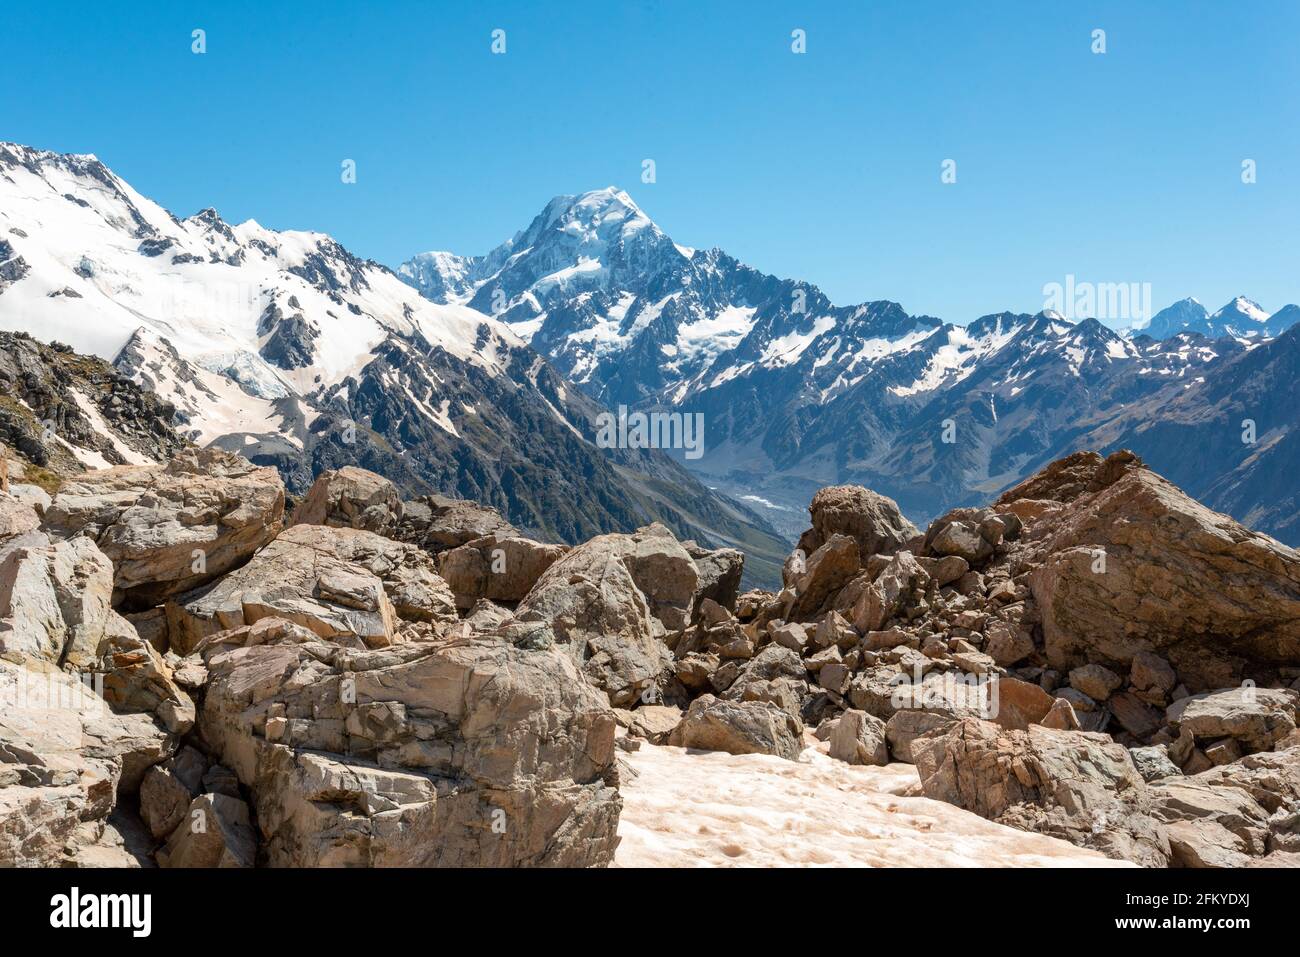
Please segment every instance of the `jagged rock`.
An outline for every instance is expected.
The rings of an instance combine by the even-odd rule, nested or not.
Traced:
[[[669,741],[674,746],[739,754],[771,754],[794,761],[802,750],[802,725],[800,721],[769,701],[729,701],[706,694],[692,702],[681,722],[670,736]]]
[[[905,518],[894,500],[859,486],[834,486],[820,489],[814,496],[809,509],[813,526],[810,552],[838,534],[850,536],[857,543],[861,559],[873,554],[894,554],[920,531]]]
[[[850,764],[883,766],[888,763],[889,753],[886,738],[886,723],[880,719],[863,711],[850,708],[841,715],[829,737],[829,755]]]
[[[87,846],[100,840],[119,795],[134,794],[149,767],[168,758],[177,742],[147,714],[116,715],[90,685],[44,662],[29,660],[22,665],[0,658],[0,784],[0,866],[55,866],[69,861]]]
[[[1005,622],[994,620],[987,623],[985,627],[985,651],[999,667],[1009,667],[1017,664],[1034,653],[1035,647],[1031,636],[1023,632],[1014,629]]]
[[[1278,843],[1287,813],[1300,807],[1300,746],[1282,751],[1245,756],[1241,761],[1190,776],[1164,778],[1151,786],[1157,815],[1167,822],[1173,865],[1189,867],[1237,867],[1256,862],[1268,865],[1276,852],[1283,859],[1287,852]]]
[[[142,780],[139,791],[139,809],[141,818],[154,839],[165,839],[181,824],[194,798],[199,795],[208,762],[201,753],[186,745],[172,758],[147,770]]]
[[[483,598],[498,602],[516,603],[524,598],[544,572],[568,550],[565,546],[544,544],[523,538],[494,533],[461,546],[441,552],[438,557],[439,572],[454,594],[458,608],[467,609]]]
[[[1197,742],[1226,738],[1238,739],[1252,751],[1269,751],[1296,729],[1296,708],[1300,695],[1290,690],[1259,689],[1254,687],[1231,689],[1195,695],[1177,701],[1166,710],[1166,719],[1169,724],[1189,732]]]
[[[1177,675],[1173,668],[1163,658],[1145,651],[1139,651],[1133,656],[1129,679],[1132,686],[1140,691],[1154,690],[1163,695],[1172,691],[1177,684]]]
[[[361,529],[391,537],[402,519],[402,504],[396,486],[389,480],[368,470],[353,466],[346,466],[340,469],[321,472],[293,514],[291,524],[308,524]]]
[[[41,520],[35,509],[15,496],[8,493],[7,489],[0,496],[0,540],[37,531]]]
[[[256,840],[251,826],[248,806],[243,800],[223,794],[204,794],[194,798],[163,848],[156,854],[159,866],[174,868],[208,868],[253,867],[256,852]]]
[[[990,722],[967,719],[913,742],[912,751],[926,796],[958,805],[997,822],[1054,836],[1147,866],[1165,866],[1170,860],[1169,838],[1162,824],[1152,815],[1152,796],[1124,747],[1101,735],[1049,729],[1033,724],[1026,731],[1007,731]]]
[[[1069,700],[1062,697],[1055,697],[1048,712],[1038,723],[1045,727],[1061,730],[1081,730],[1081,724]]]
[[[434,495],[419,500],[402,502],[402,516],[396,535],[399,540],[420,546],[433,554],[494,534],[512,537],[520,536],[520,531],[504,519],[495,509],[472,502]]]
[[[137,607],[149,607],[211,581],[243,563],[281,530],[285,492],[276,469],[254,467],[241,457],[215,449],[182,451],[164,466],[123,466],[90,472],[65,482],[44,515],[43,528],[54,536],[89,536],[113,563],[116,595]]]
[[[434,560],[418,548],[361,530],[299,524],[284,531],[244,566],[209,588],[167,604],[170,646],[182,655],[189,654],[205,636],[273,617],[288,619],[325,638],[344,640],[350,637],[373,648],[390,644],[396,639],[398,620],[447,624],[456,620],[455,597],[434,569]]]
[[[962,508],[953,510],[931,523],[925,535],[924,552],[930,555],[962,557],[971,567],[982,566],[993,554],[1005,527],[1005,523],[987,524],[995,517],[987,510]]]
[[[273,866],[583,866],[608,864],[614,851],[620,799],[615,787],[614,717],[603,697],[587,684],[569,657],[554,650],[527,650],[495,636],[436,645],[412,644],[361,652],[321,640],[240,647],[217,641],[205,651],[211,675],[199,723],[204,738],[251,792],[266,862]]]
[[[629,717],[627,728],[629,734],[646,739],[657,744],[666,742],[668,737],[682,720],[682,710],[674,706],[654,705],[644,705],[628,713]]]
[[[886,737],[890,753],[894,760],[906,763],[914,763],[912,752],[912,743],[930,732],[950,725],[956,720],[952,715],[943,712],[917,709],[897,710],[886,722]]]
[[[1132,693],[1125,691],[1112,695],[1106,706],[1119,726],[1132,735],[1140,739],[1145,739],[1159,728],[1163,722],[1160,713]]]
[[[791,608],[790,617],[794,619],[815,617],[838,591],[858,574],[860,568],[858,544],[847,535],[833,534],[808,557],[803,571],[795,577],[794,586],[797,597]]]
[[[710,599],[722,607],[734,612],[743,574],[745,555],[740,550],[732,548],[706,549],[691,540],[681,543],[695,563],[698,575],[697,601],[702,603],[706,599]]]
[[[655,524],[630,535],[616,534],[599,536],[573,549],[549,567],[515,610],[518,620],[546,622],[597,686],[608,693],[612,705],[625,708],[661,679],[672,659],[663,638],[688,626],[698,584],[698,573],[692,559],[665,527]]]
[[[1203,506],[1145,467],[1130,453],[1120,452],[1103,461],[1097,456],[1074,457],[1068,466],[1052,466],[1053,475],[1033,479],[1003,496],[1003,502],[1030,492],[1065,503],[1054,516],[1029,530],[1041,559],[1029,572],[1030,588],[1041,611],[1047,661],[1062,670],[1092,661],[1128,664],[1140,650],[1165,657],[1191,692],[1231,686],[1248,677],[1265,678],[1279,666],[1300,661],[1300,553]]]
[[[913,592],[928,583],[928,577],[909,551],[903,550],[896,554],[874,582],[865,590],[853,609],[853,622],[856,629],[863,634],[881,629],[888,620],[906,605]]]
[[[720,695],[726,699],[741,701],[767,701],[775,704],[795,719],[800,717],[807,691],[805,663],[797,653],[783,646],[773,643],[764,648],[741,668],[735,678]]]

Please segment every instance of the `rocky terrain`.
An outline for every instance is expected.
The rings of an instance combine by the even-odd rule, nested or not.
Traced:
[[[955,509],[919,530],[890,499],[858,486],[825,487],[812,498],[809,527],[786,563],[781,591],[741,591],[744,554],[679,540],[659,523],[566,546],[534,541],[489,507],[434,496],[406,500],[392,482],[356,466],[324,472],[291,508],[279,472],[217,448],[181,448],[163,464],[120,464],[67,478],[52,494],[3,474],[0,495],[0,866],[589,866],[698,863],[1125,863],[1146,866],[1280,866],[1300,861],[1300,554],[1201,505],[1127,453],[1078,453],[1053,463],[983,508]],[[799,812],[807,794],[823,794],[826,806]]]

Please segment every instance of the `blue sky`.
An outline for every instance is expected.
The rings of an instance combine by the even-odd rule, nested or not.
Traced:
[[[552,195],[621,185],[679,244],[718,247],[765,271],[817,283],[839,304],[889,297],[913,311],[960,322],[1000,309],[1037,311],[1046,282],[1150,282],[1155,308],[1191,294],[1213,309],[1241,292],[1273,310],[1300,296],[1300,58],[1300,3],[1082,3],[764,2],[360,3],[84,4],[10,0],[0,41],[6,87],[0,138],[61,151],[94,152],[134,186],[181,216],[214,205],[229,221],[328,231],[355,252],[394,266],[419,250],[482,253],[525,226]],[[489,52],[492,29],[506,29],[507,54]],[[207,54],[189,52],[194,28],[207,30]],[[340,183],[340,162],[357,161],[357,184]],[[807,30],[807,54],[792,54],[790,32]],[[1257,161],[1258,183],[1241,184],[1242,160]],[[944,159],[957,160],[957,183],[939,182]],[[639,182],[644,158],[656,160],[657,183]],[[1091,53],[1091,31],[1106,30],[1106,54]]]

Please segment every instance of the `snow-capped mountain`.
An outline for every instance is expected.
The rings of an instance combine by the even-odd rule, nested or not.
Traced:
[[[431,302],[378,263],[358,259],[324,233],[268,230],[254,221],[229,225],[211,208],[181,220],[136,191],[92,155],[65,155],[0,143],[0,326],[105,358],[174,407],[177,429],[200,444],[214,443],[281,468],[292,490],[301,491],[321,469],[354,462],[388,475],[412,493],[438,492],[472,498],[500,508],[513,523],[543,536],[571,540],[660,519],[685,536],[740,546],[778,563],[784,547],[753,513],[710,492],[680,466],[656,451],[598,449],[594,421],[602,408],[569,384],[506,324],[467,304]]]
[[[590,394],[605,402],[648,408],[668,407],[704,413],[709,439],[704,457],[686,463],[710,485],[752,504],[788,535],[799,534],[810,494],[822,485],[855,481],[891,495],[919,522],[954,504],[984,499],[1073,447],[1110,419],[1174,394],[1220,363],[1283,333],[1300,315],[1300,307],[1288,306],[1272,315],[1242,297],[1212,315],[1193,298],[1160,311],[1145,328],[1118,333],[1091,319],[1075,323],[1054,313],[989,315],[963,326],[909,313],[896,303],[884,301],[837,307],[813,285],[762,274],[717,249],[693,250],[674,242],[622,191],[610,188],[552,200],[524,231],[483,257],[428,253],[403,264],[398,273],[435,302],[466,305],[499,318]],[[949,423],[956,439],[942,441]]]

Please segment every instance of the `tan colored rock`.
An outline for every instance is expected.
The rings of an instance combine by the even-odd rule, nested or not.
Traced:
[[[1052,710],[1055,699],[1037,685],[1007,676],[996,678],[996,713],[989,716],[1000,726],[1009,730],[1026,730],[1032,724],[1041,724]]]
[[[175,748],[175,739],[146,714],[116,715],[89,684],[42,661],[27,661],[24,666],[0,658],[0,754],[8,756],[0,765],[0,866],[56,866],[67,863],[101,839],[119,795],[135,793],[148,767],[166,759]]]
[[[891,617],[904,607],[917,589],[923,589],[929,578],[909,551],[903,550],[896,554],[874,582],[865,590],[853,609],[853,625],[862,634],[880,630]]]
[[[254,866],[256,851],[256,839],[251,825],[248,806],[243,800],[223,794],[203,794],[193,799],[179,824],[172,832],[165,846],[158,851],[156,856],[160,866],[170,868],[246,868]]]
[[[1053,698],[1052,705],[1048,712],[1038,723],[1045,727],[1061,730],[1081,730],[1081,724],[1069,700],[1061,697]]]
[[[797,620],[817,617],[838,591],[857,575],[860,569],[858,543],[848,535],[833,534],[808,557],[802,572],[795,576],[794,587],[797,597],[790,610],[790,619]]]
[[[846,535],[855,540],[862,558],[874,554],[894,554],[920,531],[903,516],[896,501],[860,486],[834,486],[820,489],[814,496],[809,509],[814,532],[813,549],[817,548],[837,534]]]
[[[516,609],[516,618],[523,622],[544,622],[552,628],[556,638],[582,666],[589,678],[608,695],[612,705],[625,708],[658,683],[670,666],[672,657],[664,638],[688,627],[700,576],[692,559],[666,528],[655,523],[630,535],[616,534],[599,536],[573,549],[547,569]]]
[[[167,604],[170,645],[181,655],[189,654],[207,635],[252,624],[264,618],[280,618],[295,622],[321,637],[381,648],[396,641],[398,620],[446,625],[456,620],[455,598],[434,568],[434,559],[418,548],[360,530],[298,524],[286,530],[249,562],[204,592]]]
[[[214,580],[244,562],[279,532],[283,521],[284,490],[276,469],[254,467],[241,457],[215,449],[185,451],[163,466],[123,466],[93,471],[65,482],[44,515],[43,527],[53,535],[68,538],[84,535],[92,538],[113,563],[115,590],[139,607],[153,605]]]
[[[323,472],[318,476],[301,503],[294,512],[290,524],[309,524],[360,529],[392,537],[402,518],[403,511],[400,497],[394,484],[380,475],[355,466],[345,466],[339,469]]]
[[[1050,729],[1033,724],[1025,731],[1007,731],[990,722],[966,718],[947,729],[913,741],[912,750],[926,796],[958,805],[1000,823],[1053,836],[1146,866],[1165,866],[1170,860],[1169,838],[1163,824],[1152,815],[1153,797],[1124,747],[1101,735]]]
[[[861,710],[849,709],[841,715],[829,737],[829,756],[850,764],[880,766],[888,764],[889,754],[886,736],[886,722]]]
[[[1130,662],[1140,650],[1164,657],[1192,692],[1231,686],[1248,677],[1259,678],[1279,666],[1300,660],[1300,553],[1205,507],[1144,466],[1130,453],[1118,453],[1103,461],[1097,456],[1074,457],[1066,466],[1054,466],[1055,478],[1037,479],[1036,498],[1051,494],[1067,504],[1057,517],[1032,531],[1044,558],[1029,574],[1032,593],[1041,611],[1047,660],[1058,670],[1092,661]]]
[[[771,754],[794,761],[803,749],[801,722],[772,702],[764,701],[729,701],[706,694],[693,701],[682,720],[670,736],[669,743],[681,747],[740,754]]]
[[[321,640],[240,647],[216,641],[205,652],[211,674],[200,718],[202,736],[252,793],[265,861],[272,866],[597,866],[609,863],[615,846],[618,811],[613,716],[604,698],[584,681],[570,658],[553,650],[525,650],[495,636],[438,644],[418,643],[373,650],[349,649]]]
[[[395,536],[398,540],[417,545],[435,555],[491,534],[520,537],[520,532],[504,519],[496,509],[473,502],[435,495],[403,503],[401,520]]]
[[[439,572],[455,596],[457,605],[460,609],[471,609],[477,601],[485,598],[495,602],[517,603],[524,598],[544,572],[568,550],[565,546],[544,544],[524,538],[494,533],[461,546],[441,552],[438,557]]]
[[[1172,726],[1189,731],[1197,742],[1210,741],[1225,737],[1239,740],[1251,751],[1269,750],[1296,730],[1296,709],[1300,694],[1289,690],[1261,689],[1250,687],[1223,690],[1190,696],[1177,701],[1167,709],[1165,717]]]

